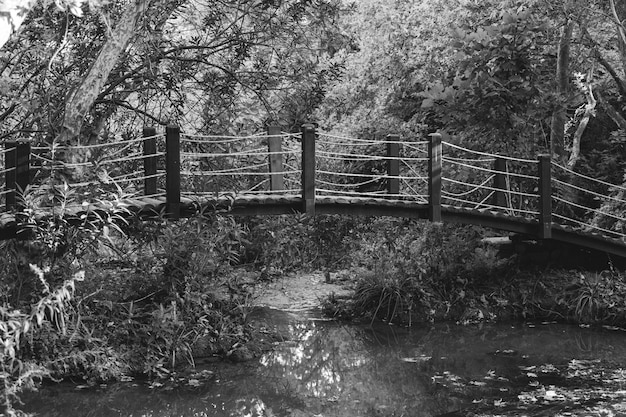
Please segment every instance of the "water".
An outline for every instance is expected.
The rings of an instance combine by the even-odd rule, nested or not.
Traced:
[[[28,398],[24,409],[42,416],[275,416],[312,417],[367,416],[576,415],[626,415],[626,353],[626,333],[619,330],[591,329],[552,324],[499,324],[476,326],[438,325],[433,327],[408,329],[388,326],[349,325],[303,318],[284,312],[261,310],[256,314],[256,320],[270,322],[278,327],[287,340],[258,360],[242,364],[213,363],[205,372],[210,379],[169,389],[148,387],[148,383],[137,381],[81,390],[66,384],[45,387],[36,395]]]

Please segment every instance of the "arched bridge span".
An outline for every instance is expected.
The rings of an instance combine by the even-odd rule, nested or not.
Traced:
[[[207,210],[226,210],[233,214],[259,215],[292,213],[391,216],[480,225],[544,239],[556,240],[626,258],[626,236],[624,210],[607,210],[606,207],[626,207],[626,188],[582,175],[552,161],[545,154],[533,159],[491,154],[462,147],[435,134],[424,140],[391,135],[379,140],[343,137],[315,131],[314,127],[306,124],[300,133],[285,133],[274,127],[261,135],[237,136],[183,134],[177,126],[169,126],[163,135],[150,128],[144,129],[143,136],[134,139],[72,147],[51,146],[24,142],[5,142],[0,161],[0,176],[5,177],[0,197],[0,238],[14,238],[25,226],[22,219],[44,218],[56,213],[80,221],[103,211],[115,210],[147,218],[158,216],[175,219]],[[72,197],[62,201],[42,198],[54,182]],[[20,190],[26,190],[26,198],[20,198]]]

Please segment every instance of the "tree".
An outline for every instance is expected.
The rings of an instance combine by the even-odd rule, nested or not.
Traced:
[[[275,1],[226,0],[206,3],[200,0],[172,1],[129,1],[110,2],[95,13],[88,13],[78,22],[70,16],[51,12],[49,4],[36,4],[22,28],[10,41],[0,58],[0,88],[8,99],[0,103],[0,121],[4,137],[25,137],[76,144],[110,139],[112,131],[117,135],[136,134],[143,123],[162,124],[179,121],[189,131],[227,128],[249,118],[256,129],[268,119],[280,119],[284,104],[298,90],[305,98],[334,76],[336,69],[322,57],[342,38],[330,23],[342,9],[341,2],[332,0],[308,1],[303,0]]]

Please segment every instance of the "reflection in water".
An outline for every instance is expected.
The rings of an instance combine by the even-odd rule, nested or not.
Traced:
[[[554,370],[567,370],[587,360],[597,360],[614,365],[613,374],[626,364],[626,334],[556,325],[538,325],[534,328],[524,325],[491,325],[480,327],[464,327],[444,325],[412,330],[381,325],[374,327],[295,319],[282,313],[264,311],[260,318],[279,328],[287,340],[257,361],[241,365],[215,364],[214,379],[200,387],[182,387],[170,390],[150,390],[144,383],[117,385],[78,392],[65,385],[44,388],[39,394],[28,398],[25,410],[37,412],[40,416],[141,416],[150,417],[173,416],[294,416],[434,416],[483,404],[505,410],[504,404],[524,405],[522,401],[537,402],[532,387],[535,382],[544,389],[545,398],[561,399],[567,396],[553,386],[563,382]]]

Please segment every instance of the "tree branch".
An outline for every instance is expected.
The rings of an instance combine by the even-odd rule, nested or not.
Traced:
[[[591,81],[592,77],[592,72],[590,69],[584,87],[585,95],[587,99],[587,103],[584,108],[584,114],[577,128],[573,138],[571,154],[567,164],[570,169],[573,169],[580,157],[580,148],[582,136],[587,126],[591,116],[595,115],[595,108],[598,101],[594,98]]]
[[[618,127],[620,129],[626,131],[626,120],[615,108],[611,103],[604,99],[604,98],[598,91],[596,94],[599,103],[605,110],[609,116]]]
[[[589,44],[589,47],[593,50],[595,57],[600,64],[604,67],[614,80],[617,86],[619,92],[621,96],[626,98],[626,84],[623,79],[621,79],[616,70],[612,66],[602,55],[598,44],[591,36],[588,31],[586,27],[582,26],[580,28],[584,36],[587,40]]]
[[[61,133],[57,139],[61,143],[71,143],[80,133],[84,118],[93,105],[109,75],[116,64],[120,55],[126,47],[133,36],[138,22],[145,12],[149,0],[135,0],[128,5],[113,32],[111,38],[107,39],[95,60],[76,89],[70,95],[65,107],[65,114]]]
[[[149,113],[145,111],[132,106],[127,102],[123,100],[113,99],[109,99],[107,100],[99,100],[94,104],[113,104],[117,106],[125,108],[134,112],[142,115],[150,119],[156,123],[163,126],[167,125],[167,122],[162,121],[156,117]]]

